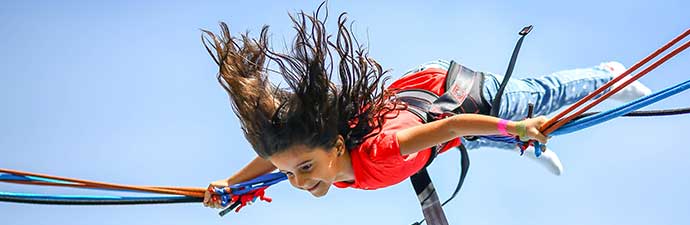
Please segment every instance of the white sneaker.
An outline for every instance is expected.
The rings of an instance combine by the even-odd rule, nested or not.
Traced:
[[[650,89],[640,82],[639,81],[635,81],[615,94],[609,97],[612,99],[622,102],[628,102],[644,96],[646,96],[652,93],[651,89]],[[615,76],[619,75],[626,71],[626,68],[619,62],[612,61],[610,62],[600,63],[599,67],[609,71]],[[612,85],[611,90],[619,86],[624,82],[633,77],[628,75],[616,83]]]
[[[524,152],[523,156],[530,158],[536,161],[543,166],[548,170],[555,175],[560,175],[563,171],[563,166],[559,158],[556,153],[547,148],[538,158],[535,154],[535,150],[534,146],[530,146]],[[519,152],[519,148],[515,148],[518,150]]]

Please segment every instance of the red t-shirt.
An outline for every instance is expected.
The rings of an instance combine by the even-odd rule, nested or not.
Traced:
[[[402,110],[394,113],[399,113],[397,117],[384,120],[380,133],[367,139],[360,145],[350,150],[351,160],[355,178],[354,183],[344,182],[335,182],[334,186],[341,188],[353,188],[371,190],[386,187],[399,183],[419,171],[427,162],[431,153],[431,147],[409,155],[401,155],[396,133],[401,130],[422,124],[422,120],[414,114],[406,110]],[[419,72],[406,75],[391,84],[387,89],[422,89],[430,91],[440,96],[444,93],[445,76],[447,71],[442,69],[434,68],[428,68]],[[456,138],[450,141],[439,153],[445,152],[449,149],[460,145],[460,139]]]

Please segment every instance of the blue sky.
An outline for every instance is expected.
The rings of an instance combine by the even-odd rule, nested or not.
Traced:
[[[201,28],[216,31],[218,21],[228,22],[233,33],[249,31],[256,35],[263,24],[271,25],[271,39],[278,50],[294,36],[286,13],[314,10],[320,1],[199,1],[114,1],[106,3],[87,1],[5,1],[0,4],[0,157],[0,167],[125,184],[205,187],[210,181],[228,176],[254,157],[230,108],[226,94],[215,80],[216,68],[200,43]],[[613,59],[630,66],[689,27],[688,1],[611,1],[485,1],[395,1],[360,4],[338,1],[329,2],[331,26],[343,10],[355,21],[354,33],[370,43],[370,52],[395,78],[409,68],[433,59],[454,59],[474,69],[503,74],[520,28],[531,23],[536,26],[524,44],[513,76],[536,76],[560,70],[594,65]],[[444,209],[452,224],[690,224],[690,182],[687,141],[690,115],[663,118],[619,119],[576,133],[553,138],[549,146],[558,153],[565,167],[564,175],[555,177],[530,160],[502,150],[486,149],[471,152],[472,166],[461,195]],[[316,199],[283,183],[267,190],[274,203],[259,203],[224,218],[198,204],[143,206],[45,206],[0,203],[0,216],[5,224],[307,224],[409,224],[422,216],[410,183],[405,183],[375,191],[333,189],[326,198]],[[641,79],[655,91],[689,79],[690,55],[686,51]],[[440,156],[430,170],[442,198],[447,198],[457,181],[459,153],[453,152]],[[64,194],[95,193],[88,191],[0,184],[0,191]],[[689,107],[690,93],[681,93],[649,108]],[[607,102],[600,109],[617,105]]]

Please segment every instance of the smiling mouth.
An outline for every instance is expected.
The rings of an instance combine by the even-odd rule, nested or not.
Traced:
[[[306,190],[310,192],[316,189],[321,182],[320,181],[318,182],[312,187]]]

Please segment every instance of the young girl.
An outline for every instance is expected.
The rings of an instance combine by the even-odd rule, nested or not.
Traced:
[[[468,149],[489,146],[511,149],[516,147],[484,140],[466,141],[462,136],[511,134],[525,136],[546,144],[548,139],[538,129],[547,120],[543,116],[527,119],[527,103],[534,103],[534,115],[546,115],[585,96],[625,70],[620,63],[612,62],[589,68],[563,71],[539,78],[512,80],[508,83],[501,102],[498,118],[479,114],[460,114],[425,124],[407,109],[407,105],[396,97],[396,93],[410,89],[423,89],[442,96],[448,67],[447,61],[430,62],[410,71],[385,89],[386,73],[348,31],[344,12],[338,19],[338,31],[333,38],[326,32],[324,22],[318,19],[318,11],[312,16],[301,13],[291,18],[297,32],[291,51],[287,53],[276,52],[268,47],[268,29],[264,26],[258,39],[250,39],[246,33],[239,38],[232,36],[226,24],[221,22],[221,36],[205,30],[204,44],[219,68],[218,81],[230,96],[234,112],[238,116],[245,136],[259,156],[229,178],[213,182],[211,186],[222,187],[245,181],[276,169],[287,175],[292,186],[309,192],[317,198],[326,195],[331,186],[372,190],[397,184],[420,170],[428,162],[432,147],[446,142],[440,153],[464,143]],[[503,77],[481,72],[483,81],[478,90],[483,102],[491,103]],[[650,90],[639,83],[634,83],[612,98],[625,101],[648,94]],[[287,89],[272,85],[267,78],[269,70],[281,74],[287,84]],[[552,151],[546,151],[542,158],[560,171],[560,164]],[[220,208],[219,202],[210,201],[210,193],[206,193],[205,206]],[[268,61],[277,65],[278,71],[268,69]]]

